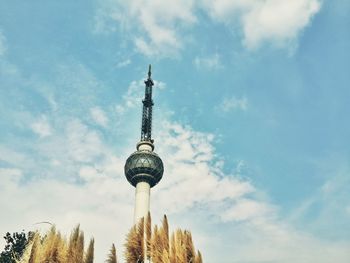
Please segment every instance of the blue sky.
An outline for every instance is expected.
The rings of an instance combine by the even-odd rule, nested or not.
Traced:
[[[134,190],[123,176],[123,164],[140,137],[141,100],[148,64],[152,64],[155,84],[154,135],[156,150],[165,162],[165,177],[152,191],[152,213],[156,222],[164,212],[169,215],[171,226],[192,229],[196,246],[203,251],[205,262],[233,263],[282,262],[348,262],[350,258],[350,149],[349,137],[350,59],[350,5],[348,1],[288,0],[142,1],[91,1],[38,1],[27,3],[20,1],[0,1],[0,135],[1,207],[0,232],[34,229],[37,221],[51,221],[66,232],[79,222],[87,234],[96,238],[97,260],[102,261],[113,241],[121,248],[125,233],[132,223]]]

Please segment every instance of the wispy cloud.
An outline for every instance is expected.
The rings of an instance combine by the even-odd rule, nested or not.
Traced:
[[[110,23],[106,22],[112,20],[119,24],[122,31],[137,32],[131,36],[130,40],[133,41],[136,48],[139,52],[149,56],[171,56],[176,55],[179,50],[183,48],[183,40],[179,34],[178,27],[185,29],[190,24],[195,23],[195,17],[192,12],[192,7],[195,1],[182,1],[165,2],[154,0],[143,2],[134,0],[132,1],[113,1],[103,4],[99,10],[97,19],[98,23],[98,29],[102,32],[108,31],[105,26],[109,27]]]
[[[225,174],[222,168],[222,161],[218,157],[213,144],[215,139],[214,135],[196,131],[190,127],[175,122],[167,121],[162,123],[157,135],[157,151],[165,162],[166,172],[160,184],[152,189],[152,208],[154,221],[160,219],[162,213],[167,213],[173,225],[177,226],[179,219],[186,217],[186,227],[193,229],[195,242],[197,234],[200,238],[199,246],[208,262],[215,262],[215,258],[220,257],[221,262],[228,263],[233,261],[244,262],[279,262],[284,263],[299,262],[303,263],[316,262],[327,263],[333,260],[340,263],[345,263],[349,257],[348,243],[330,241],[317,238],[307,233],[299,231],[279,219],[278,210],[268,202],[259,198],[258,190],[249,182],[239,179],[234,175]],[[14,231],[26,227],[26,231],[35,228],[34,223],[43,220],[53,222],[61,229],[70,229],[79,221],[88,236],[94,236],[97,241],[96,252],[96,259],[103,260],[111,243],[116,241],[121,249],[128,226],[131,226],[134,197],[134,188],[129,185],[123,174],[123,167],[125,159],[124,150],[115,155],[110,147],[97,133],[93,128],[84,124],[78,119],[65,126],[65,134],[56,134],[50,137],[56,147],[60,143],[68,155],[67,159],[62,158],[61,150],[51,153],[50,158],[60,160],[61,168],[67,165],[73,167],[65,177],[44,176],[23,184],[23,170],[18,168],[0,168],[0,174],[2,179],[1,190],[4,197],[11,197],[13,202],[9,203],[7,198],[0,199],[0,206],[5,213],[10,213],[12,217],[1,217],[0,231]],[[56,166],[51,169],[48,165],[46,173],[50,174],[55,169],[63,169]],[[38,154],[47,155],[49,149],[45,146],[46,150]],[[205,231],[210,226],[212,233]],[[222,240],[231,240],[224,244]],[[217,239],[221,241],[212,242]]]
[[[274,0],[260,1],[256,0],[248,1],[240,0],[236,1],[226,0],[218,0],[213,2],[209,1],[204,1],[204,5],[209,14],[214,20],[232,25],[236,24],[237,18],[241,23],[244,36],[243,43],[249,49],[256,49],[266,42],[278,46],[287,47],[297,38],[300,33],[310,22],[313,16],[320,10],[321,4],[319,0],[300,0],[292,1],[284,0],[278,1]]]
[[[350,227],[349,223],[350,215],[348,212],[348,208],[350,204],[350,194],[348,190],[350,187],[350,168],[347,156],[338,155],[323,156],[325,157],[318,159],[313,159],[312,162],[317,168],[317,176],[324,178],[323,183],[308,195],[308,198],[303,199],[297,207],[291,211],[289,216],[288,221],[297,224],[308,231],[309,233],[326,238],[333,239],[337,237],[338,241],[342,239],[346,240],[350,232]],[[336,215],[337,220],[333,220]]]
[[[101,108],[96,106],[90,109],[90,113],[93,120],[99,125],[103,127],[106,127],[108,124],[109,120],[105,113]]]
[[[223,67],[221,61],[220,57],[218,53],[212,54],[214,55],[203,57],[196,57],[193,62],[195,66],[199,69],[203,69],[214,70]]]
[[[246,111],[248,108],[248,99],[245,97],[238,98],[234,96],[233,96],[229,98],[224,98],[218,108],[220,110],[224,112],[229,112],[233,110],[239,110]]]
[[[68,146],[64,148],[64,150],[70,159],[78,162],[87,163],[92,162],[103,154],[104,150],[104,146],[102,141],[97,131],[90,129],[87,125],[83,123],[78,119],[73,119],[75,120],[70,121],[65,128],[65,132],[66,138],[64,138],[67,142]]]
[[[131,64],[131,60],[130,59],[126,59],[126,60],[121,61],[117,63],[117,68],[122,68],[127,66]]]
[[[223,27],[237,27],[237,20],[241,26],[239,30],[243,33],[242,43],[247,49],[254,50],[266,43],[279,47],[294,48],[299,35],[315,15],[320,10],[321,4],[319,0],[297,0],[293,1],[285,0],[278,1],[274,0],[261,1],[257,0],[246,1],[242,0],[222,0],[210,1],[206,0],[196,1],[183,1],[165,2],[154,0],[144,2],[135,0],[126,2],[115,0],[104,3],[97,13],[96,18],[98,31],[109,32],[114,30],[118,22],[121,31],[128,33],[137,50],[147,56],[176,56],[183,48],[192,26],[199,26],[197,14],[204,11],[211,17],[213,21],[221,23]]]
[[[159,146],[159,153],[164,160],[168,176],[164,177],[161,187],[155,189],[154,193],[155,199],[155,205],[160,212],[167,211],[168,214],[186,211],[196,205],[204,205],[212,203],[222,203],[230,202],[234,203],[233,200],[237,200],[241,197],[254,191],[254,187],[247,182],[238,180],[237,178],[226,177],[221,169],[221,160],[216,158],[215,154],[215,150],[212,144],[214,137],[212,134],[207,134],[194,131],[189,127],[185,127],[177,123],[162,122],[161,126],[161,130],[157,135],[157,143]],[[171,199],[165,198],[172,195]],[[216,214],[215,210],[210,212]]]
[[[254,49],[258,47],[265,42],[269,42],[275,45],[284,47],[294,42],[304,28],[309,24],[311,19],[320,10],[320,2],[316,0],[281,1],[266,1],[264,5],[257,5],[244,15],[242,20],[244,23],[244,35],[245,33],[244,43],[247,48]]]
[[[99,252],[97,257],[102,259],[110,244],[116,240],[122,245],[123,236],[131,224],[134,188],[129,185],[123,174],[123,168],[126,156],[123,149],[117,156],[95,129],[84,124],[81,120],[76,119],[67,123],[63,133],[55,133],[46,140],[38,145],[32,145],[37,151],[38,158],[43,158],[50,161],[40,168],[41,177],[34,178],[24,185],[20,183],[24,178],[23,169],[27,173],[36,173],[35,166],[28,168],[24,167],[1,170],[3,196],[11,196],[16,202],[10,205],[4,199],[0,200],[0,206],[4,212],[9,213],[17,220],[2,217],[0,227],[2,232],[26,226],[31,230],[34,226],[29,225],[44,220],[55,223],[60,228],[69,229],[75,224],[79,222],[89,235],[93,234],[100,244],[97,248]],[[162,128],[157,137],[158,152],[165,161],[167,172],[162,181],[152,192],[152,203],[155,218],[160,218],[162,213],[173,214],[181,214],[192,208],[197,204],[208,205],[229,200],[234,200],[255,190],[249,183],[237,179],[221,178],[222,173],[216,164],[214,149],[211,143],[214,135],[200,133],[176,123],[167,122],[161,124]],[[113,236],[107,235],[112,229],[119,230]],[[97,227],[96,222],[104,222],[103,226]],[[209,213],[215,214],[219,211],[213,210]],[[58,173],[62,176],[51,176]],[[169,199],[169,194],[175,198]]]
[[[45,115],[43,115],[41,116],[31,124],[31,129],[37,134],[41,137],[46,137],[52,134],[52,129]]]
[[[1,28],[0,31],[0,57],[4,55],[7,49],[6,40],[6,38],[4,34],[3,35]]]

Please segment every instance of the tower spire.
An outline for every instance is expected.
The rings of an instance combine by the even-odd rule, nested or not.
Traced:
[[[149,65],[148,78],[145,82],[145,96],[142,101],[143,105],[141,133],[141,139],[137,146],[137,151],[130,155],[126,161],[124,168],[125,175],[130,184],[136,187],[135,200],[134,223],[137,223],[140,219],[148,214],[150,207],[150,189],[156,185],[162,178],[164,170],[163,162],[157,154],[153,152],[154,148],[153,140],[151,136],[152,120],[152,106],[153,108],[152,91],[153,81],[151,77],[151,65]]]
[[[152,98],[152,88],[154,84],[154,83],[151,77],[151,65],[149,65],[148,78],[145,82],[145,96],[142,102],[143,102],[142,124],[141,129],[141,141],[148,141],[152,143],[153,143],[153,141],[151,137],[152,129],[152,108],[154,104]]]

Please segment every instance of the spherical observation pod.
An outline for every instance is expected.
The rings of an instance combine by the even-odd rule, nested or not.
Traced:
[[[149,183],[151,187],[155,186],[161,179],[164,171],[163,163],[159,156],[153,152],[145,151],[137,151],[130,155],[125,164],[124,169],[125,175],[128,181],[135,187],[137,183],[142,181]]]

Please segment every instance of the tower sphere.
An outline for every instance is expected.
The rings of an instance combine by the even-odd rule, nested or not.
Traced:
[[[163,175],[164,170],[163,163],[160,157],[156,153],[149,151],[137,151],[129,156],[124,167],[125,176],[130,183],[135,187],[138,182],[145,182],[149,183],[151,187],[155,186],[161,179]]]

